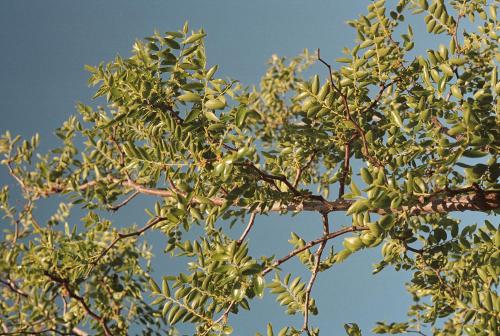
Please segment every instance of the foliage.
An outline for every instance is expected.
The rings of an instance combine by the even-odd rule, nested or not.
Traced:
[[[497,3],[488,5],[484,1],[400,0],[391,11],[381,0],[369,4],[367,13],[348,23],[357,31],[357,42],[332,64],[308,52],[290,61],[273,55],[259,88],[248,88],[235,81],[217,77],[218,66],[207,67],[203,30],[190,32],[187,23],[180,31],[158,33],[134,44],[131,58],[116,57],[111,63],[88,67],[90,85],[97,87],[95,97],[105,97],[107,107],[77,106],[80,117],[73,116],[56,131],[63,144],[46,155],[37,154],[38,135],[27,141],[6,133],[0,139],[2,163],[21,188],[23,203],[16,202],[17,196],[6,185],[0,191],[0,206],[5,224],[0,249],[0,324],[4,334],[85,334],[124,335],[138,328],[145,334],[175,334],[174,325],[187,324],[196,335],[232,334],[231,320],[257,297],[272,294],[288,314],[303,314],[303,325],[286,327],[276,332],[269,324],[266,335],[319,335],[319,329],[310,326],[310,315],[319,313],[311,292],[317,276],[362,249],[380,247],[383,256],[374,273],[389,266],[411,272],[413,277],[407,287],[415,302],[409,309],[407,322],[377,323],[372,332],[393,334],[431,330],[434,335],[492,335],[498,332],[500,301],[498,296],[500,227],[487,220],[482,227],[454,219],[449,213],[469,210],[494,215],[500,207],[499,123],[498,38]],[[323,234],[310,242],[291,232],[291,253],[283,257],[250,255],[246,237],[257,217],[274,212],[283,216],[308,210],[321,214]],[[185,274],[164,274],[161,279],[152,277],[150,246],[137,238],[150,229],[167,236],[165,252],[188,261]],[[156,197],[144,226],[123,228],[112,222],[110,213],[130,205],[142,194]],[[415,56],[414,30],[404,22],[407,15],[423,16],[429,33],[448,43]],[[61,194],[62,204],[49,220],[41,222],[34,211],[39,200]],[[280,266],[296,256],[312,274],[308,280],[280,272]],[[330,232],[329,213],[344,212],[350,224]],[[318,74],[306,80],[302,72],[314,62],[324,65],[323,81]],[[250,218],[239,239],[232,238],[241,229],[220,224],[223,220],[234,221]],[[342,235],[347,238],[327,255],[322,255],[329,242]],[[344,325],[348,335],[361,335],[361,329],[353,322]],[[70,217],[75,204],[86,212],[81,220]],[[460,33],[464,17],[478,28]]]

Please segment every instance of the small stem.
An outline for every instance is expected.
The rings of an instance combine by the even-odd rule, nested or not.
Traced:
[[[350,169],[350,142],[349,142],[345,144],[344,151],[345,151],[344,156],[344,164],[341,178],[339,182],[339,193],[338,198],[342,198],[345,192],[345,185],[346,179]]]
[[[114,206],[109,206],[108,209],[112,211],[116,211],[127,204],[137,196],[141,193],[139,191],[135,191],[128,197],[125,200],[118,204]]]
[[[132,232],[126,233],[118,233],[118,236],[102,251],[96,259],[92,261],[90,270],[86,274],[90,274],[94,268],[107,253],[120,241],[127,238],[135,236],[139,236],[152,227],[158,223],[167,219],[163,217],[156,217],[143,227],[140,229]]]
[[[302,247],[295,249],[285,256],[273,262],[270,266],[266,268],[262,271],[262,275],[265,275],[277,267],[290,259],[300,253],[316,245],[329,240],[345,234],[350,232],[354,232],[366,230],[370,228],[363,226],[350,226],[352,227],[347,227],[334,232],[332,232],[317,239],[311,241],[307,243]]]
[[[240,245],[244,240],[250,231],[254,224],[254,223],[256,216],[256,212],[252,212],[248,223],[245,229],[239,239],[237,240],[237,244]]]
[[[44,274],[52,280],[62,286],[67,293],[69,297],[75,300],[80,303],[80,304],[89,316],[98,322],[101,326],[106,336],[111,336],[113,335],[111,331],[107,325],[106,319],[102,316],[99,315],[90,309],[90,308],[83,297],[79,296],[76,292],[71,289],[68,280],[59,277],[45,270]]]
[[[311,276],[308,283],[306,288],[306,292],[304,310],[304,320],[302,330],[305,331],[310,336],[309,325],[308,327],[309,311],[310,297],[312,289],[318,273],[321,261],[321,257],[327,242],[327,240],[323,240],[320,244],[316,253],[315,258],[315,262],[314,267],[311,273]],[[323,231],[323,235],[327,236],[329,233],[328,213],[322,213]]]

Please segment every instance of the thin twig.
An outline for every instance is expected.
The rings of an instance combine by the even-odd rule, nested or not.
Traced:
[[[409,333],[414,333],[424,336],[426,336],[426,334],[418,330],[413,330],[409,329],[405,331]]]
[[[17,287],[17,286],[14,282],[9,279],[6,280],[0,279],[0,283],[4,285],[10,289],[13,292],[19,295],[24,297],[28,297],[28,294],[23,291]]]
[[[88,315],[99,323],[103,329],[106,336],[111,336],[113,335],[107,324],[106,319],[93,311],[90,308],[83,297],[79,296],[76,292],[71,289],[68,280],[62,278],[47,271],[43,273],[53,281],[61,285],[65,291],[66,291],[70,298],[75,299],[81,305]]]
[[[288,254],[272,263],[269,267],[265,268],[262,272],[262,275],[265,275],[282,264],[298,254],[316,245],[329,240],[345,234],[351,232],[356,232],[370,229],[364,226],[350,226],[352,227],[347,227],[334,232],[332,232],[317,239],[311,241],[307,243],[303,246],[292,251]]]
[[[125,200],[118,204],[113,206],[109,206],[108,209],[112,211],[116,211],[127,204],[137,196],[141,193],[139,191],[135,191],[128,197]]]
[[[167,219],[164,217],[156,217],[140,229],[132,232],[126,233],[118,233],[117,237],[101,252],[97,258],[92,261],[90,270],[86,273],[90,274],[93,269],[108,252],[120,241],[127,238],[135,236],[139,236],[152,227],[162,221]]]
[[[350,150],[350,142],[345,143],[344,152],[345,150],[344,157],[344,164],[343,168],[342,175],[339,182],[339,193],[338,198],[342,198],[345,192],[345,187],[346,179],[350,169],[350,155],[351,157]]]
[[[258,168],[252,163],[247,162],[247,163],[243,164],[248,167],[249,167],[258,173],[263,180],[267,182],[271,182],[272,181],[275,187],[279,190],[278,186],[274,183],[274,179],[275,180],[279,181],[285,184],[292,193],[296,196],[301,196],[302,194],[298,191],[294,185],[287,180],[285,176],[281,175],[275,175],[267,173]]]
[[[293,184],[294,188],[297,188],[303,173],[306,170],[310,167],[315,157],[316,153],[317,152],[313,152],[309,159],[304,166],[298,168]]]
[[[321,261],[321,257],[327,242],[327,240],[323,240],[325,241],[321,242],[315,255],[315,262],[314,267],[311,273],[311,276],[308,283],[306,288],[306,292],[304,310],[304,320],[302,330],[305,331],[309,336],[310,334],[308,321],[309,319],[309,311],[310,297],[312,289],[318,273]],[[323,235],[326,236],[329,234],[329,229],[328,214],[323,212],[322,216],[323,230]]]
[[[318,47],[317,52],[318,56],[318,60],[326,66],[329,72],[330,83],[332,87],[340,96],[342,100],[344,106],[345,112],[344,110],[346,120],[351,122],[354,126],[358,134],[361,138],[363,147],[364,154],[370,162],[376,166],[381,166],[382,164],[375,157],[371,156],[369,151],[368,144],[364,131],[359,125],[352,117],[348,103],[348,99],[347,95],[343,93],[340,87],[336,86],[333,80],[332,68],[330,64],[323,60],[320,55],[320,50]]]
[[[71,336],[78,335],[76,336],[83,335],[87,335],[86,333],[84,334],[79,334],[73,330],[73,332],[69,333],[63,332],[59,330],[52,328],[47,328],[39,331],[29,330],[17,330],[10,332],[0,332],[0,336],[17,335],[45,335],[50,332],[52,332],[58,335],[73,335]]]
[[[9,162],[8,160],[6,165],[8,169],[9,173],[18,183],[23,191],[23,192],[28,193],[29,189],[21,178],[15,174],[14,169],[13,170],[10,160]]]
[[[225,310],[221,316],[212,322],[211,326],[202,334],[202,336],[207,334],[214,326],[218,324],[222,321],[226,321],[228,317],[230,311],[235,303],[235,301],[231,301],[229,305]]]
[[[237,241],[237,244],[240,245],[244,240],[250,231],[253,226],[257,214],[256,212],[252,212],[248,223],[245,229],[240,237]]]
[[[438,129],[439,133],[444,134],[451,137],[458,141],[460,141],[464,139],[464,135],[462,134],[450,135],[448,134],[449,130],[449,128],[448,128],[441,123],[437,117],[433,116],[431,119],[432,124]]]

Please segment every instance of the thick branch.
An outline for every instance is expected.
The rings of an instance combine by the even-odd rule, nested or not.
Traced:
[[[434,197],[426,203],[410,206],[403,206],[398,209],[373,209],[372,213],[385,214],[391,212],[406,212],[410,215],[414,215],[430,213],[441,213],[471,211],[480,211],[482,212],[500,209],[500,190],[483,191],[472,188],[464,188],[466,189],[441,191],[439,196]],[[339,199],[332,201],[327,201],[323,199],[309,198],[298,202],[288,204],[276,203],[268,210],[273,212],[280,211],[303,211],[330,212],[346,211],[352,205],[353,201]],[[167,189],[145,187],[132,181],[121,181],[122,186],[132,188],[142,194],[163,197],[175,197],[176,194],[172,191]],[[225,204],[226,199],[219,197],[214,197],[210,199],[214,205],[220,206]],[[66,191],[63,186],[54,186],[49,193],[56,193]],[[92,181],[79,186],[79,190],[84,190],[96,184],[96,182]],[[194,195],[192,202],[199,203],[203,202]],[[113,182],[120,182],[120,180],[115,178],[108,178]],[[254,211],[259,211],[262,209],[257,209]],[[238,206],[237,202],[233,205]]]

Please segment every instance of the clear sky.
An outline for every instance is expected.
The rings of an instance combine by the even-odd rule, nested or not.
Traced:
[[[341,56],[341,47],[353,45],[354,33],[344,22],[365,12],[368,1],[362,0],[341,1],[331,0],[300,1],[296,0],[274,0],[160,1],[156,0],[142,1],[95,0],[79,1],[50,0],[40,1],[0,1],[0,132],[7,130],[25,137],[39,131],[44,151],[58,143],[52,131],[72,114],[77,101],[92,104],[93,89],[87,87],[84,64],[94,64],[112,59],[116,54],[128,55],[134,40],[152,34],[155,29],[161,31],[178,30],[187,19],[192,28],[203,27],[208,34],[207,43],[208,63],[219,64],[222,75],[241,80],[245,84],[258,84],[260,76],[264,73],[266,61],[271,55],[294,56],[306,48],[312,51],[320,47],[324,58],[331,59]],[[381,255],[377,248],[370,251],[362,251],[319,277],[313,293],[317,299],[320,315],[312,318],[312,325],[321,327],[323,335],[343,335],[343,322],[358,322],[367,335],[377,320],[397,321],[406,319],[406,308],[412,301],[404,289],[404,282],[410,278],[408,274],[387,270],[375,276],[371,275],[372,266]],[[312,215],[281,218],[274,216],[258,218],[254,231],[249,238],[255,255],[266,254],[284,255],[291,248],[287,242],[290,230],[296,231],[308,238],[316,238],[320,233],[320,217]],[[288,317],[274,300],[274,296],[267,294],[265,298],[252,304],[252,310],[233,318],[236,335],[254,335],[256,331],[265,332],[266,321],[271,321],[278,327],[289,325],[301,326],[301,317]],[[162,255],[165,239],[156,234],[149,234],[157,257],[155,264],[157,275],[177,273],[182,265]],[[146,218],[142,208],[151,204],[149,199],[142,199],[123,209],[122,214],[115,216],[126,225],[136,223],[140,225]],[[284,269],[308,276],[298,263],[292,263]],[[339,215],[331,217],[334,227],[348,224],[348,220]],[[0,173],[1,184],[11,183],[3,169]],[[52,209],[40,209],[42,216],[48,216]],[[324,70],[318,66],[314,68],[324,76]],[[421,42],[435,45],[435,41],[423,40]]]

